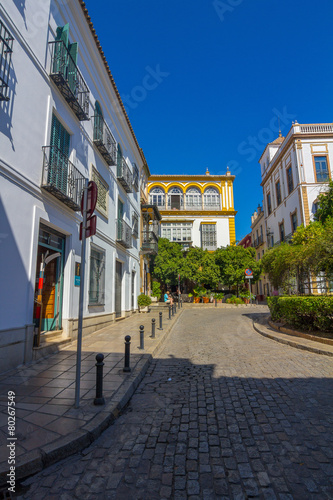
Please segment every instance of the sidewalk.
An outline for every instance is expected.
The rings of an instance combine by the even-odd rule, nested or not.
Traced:
[[[260,315],[260,317],[253,319],[253,327],[257,332],[266,337],[276,341],[293,347],[328,356],[333,356],[333,349],[332,340],[327,342],[327,339],[316,338],[319,340],[313,340],[314,336],[310,332],[307,334],[301,332],[284,329],[284,332],[277,330],[278,326],[270,321],[270,312]]]
[[[30,475],[57,461],[86,447],[106,429],[128,402],[147,370],[152,358],[162,346],[172,328],[181,316],[184,309],[180,309],[169,321],[168,314],[163,313],[163,331],[159,330],[159,311],[152,308],[149,314],[136,314],[128,318],[117,322],[93,334],[83,338],[80,393],[80,408],[74,409],[76,365],[76,342],[66,345],[60,352],[9,372],[0,378],[0,485],[6,484],[9,467],[8,460],[10,451],[7,445],[14,439],[9,436],[8,421],[8,391],[15,392],[15,453],[16,480]],[[96,393],[96,353],[104,353],[104,366],[103,395],[105,399],[105,405],[96,407],[93,403]],[[131,336],[130,373],[123,373],[124,359],[124,338],[127,334]],[[145,326],[145,350],[139,350],[140,341],[139,325]],[[156,339],[150,338],[152,318],[156,320]]]

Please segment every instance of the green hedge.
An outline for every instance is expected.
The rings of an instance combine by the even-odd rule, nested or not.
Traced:
[[[296,328],[300,328],[304,330],[312,330],[333,331],[333,296],[287,296],[275,297],[267,297],[267,302],[271,313],[272,321],[278,321],[282,320]]]

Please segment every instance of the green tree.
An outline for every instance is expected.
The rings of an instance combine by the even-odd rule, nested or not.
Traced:
[[[204,285],[209,288],[212,289],[216,288],[219,282],[220,278],[219,268],[215,262],[214,254],[211,253],[198,247],[194,247],[189,249],[183,262],[180,271],[181,276],[183,279],[187,279],[196,285]]]
[[[165,238],[160,238],[158,244],[158,253],[154,260],[153,277],[166,285],[176,285],[178,282],[178,275],[180,272],[184,256],[179,244],[172,242]]]
[[[245,275],[245,269],[250,268],[253,272],[253,281],[256,282],[260,278],[261,270],[261,262],[255,259],[255,250],[251,247],[245,248],[241,246],[236,246],[228,246],[224,248],[220,248],[215,251],[215,261],[220,269],[221,280],[223,284],[230,288],[233,286],[237,286],[237,296],[239,286],[243,284],[247,281]]]
[[[333,218],[333,182],[331,179],[328,186],[328,188],[326,191],[319,194],[318,199],[318,203],[319,207],[314,217],[315,220],[325,224],[328,218]]]
[[[282,288],[285,293],[289,293],[291,289],[293,289],[296,283],[297,274],[302,272],[296,268],[299,258],[298,252],[295,251],[295,247],[287,243],[282,243],[282,244],[269,249],[264,255],[262,259],[263,270],[268,276],[271,283],[275,289]]]

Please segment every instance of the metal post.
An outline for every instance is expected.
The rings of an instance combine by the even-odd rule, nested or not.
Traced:
[[[152,329],[151,338],[155,338],[155,320],[156,322],[155,318],[152,318]]]
[[[96,387],[96,396],[94,400],[94,405],[104,405],[105,401],[103,397],[103,368],[104,364],[103,362],[104,358],[103,354],[100,353],[96,355]]]
[[[217,298],[215,298],[215,307],[217,307]]]
[[[163,330],[162,323],[162,312],[159,312],[159,329],[162,330]]]
[[[252,289],[251,284],[251,279],[249,279],[249,283],[250,297],[250,305],[252,305],[252,298],[251,287]]]
[[[174,309],[173,305],[170,306],[171,310],[172,316],[174,316]]]
[[[142,324],[140,327],[140,349],[144,350],[144,327]]]
[[[168,308],[169,310],[169,320],[171,320],[171,306],[170,304]]]
[[[181,297],[181,309],[183,306],[183,299]]]
[[[125,351],[124,366],[123,371],[125,372],[129,372],[131,371],[130,364],[130,350],[131,338],[128,334],[126,337],[125,335]]]
[[[83,189],[83,200],[84,198],[83,207],[82,239],[81,255],[80,278],[79,306],[78,321],[77,351],[76,364],[76,374],[75,397],[75,408],[79,408],[80,400],[80,384],[81,362],[82,340],[83,309],[84,297],[85,264],[86,242],[87,209],[88,191],[88,179],[85,180],[85,185]]]

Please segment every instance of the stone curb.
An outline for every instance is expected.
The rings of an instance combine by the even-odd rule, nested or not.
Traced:
[[[144,377],[154,357],[164,345],[172,330],[176,325],[185,309],[176,312],[177,316],[174,322],[163,330],[163,336],[156,339],[158,342],[151,351],[144,354],[144,358],[139,361],[134,369],[122,383],[110,401],[106,403],[105,409],[94,416],[84,427],[80,428],[73,432],[37,449],[27,453],[22,456],[17,458],[15,472],[17,480],[22,480],[41,471],[43,469],[88,447],[95,440],[110,426],[119,415],[122,409],[128,404],[136,389]],[[0,487],[6,485],[8,470],[3,463],[0,468]]]
[[[268,323],[272,328],[286,334],[294,336],[303,338],[309,340],[333,346],[333,339],[322,338],[314,335],[309,334],[281,326],[277,324],[270,320],[269,319]]]
[[[260,330],[254,319],[253,321],[253,326],[254,330],[258,332],[260,334],[265,337],[273,340],[290,346],[293,347],[311,352],[318,354],[329,356],[333,357],[333,352],[331,352],[320,349],[302,344],[299,342],[291,340],[288,340],[277,336],[271,333],[264,332],[261,328]],[[289,332],[288,335],[292,335]]]

